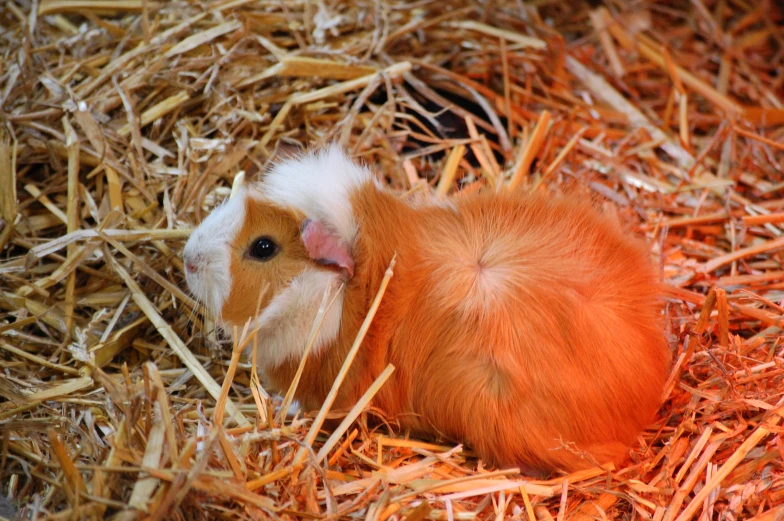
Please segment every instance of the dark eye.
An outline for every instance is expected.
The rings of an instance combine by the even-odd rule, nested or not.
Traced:
[[[278,249],[277,245],[270,239],[266,237],[262,237],[255,240],[252,244],[249,251],[250,256],[259,260],[268,260],[276,254]]]

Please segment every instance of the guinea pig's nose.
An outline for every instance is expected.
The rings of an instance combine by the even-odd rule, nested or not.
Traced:
[[[196,273],[199,269],[199,264],[200,256],[197,254],[184,253],[184,260],[185,268],[188,273]]]

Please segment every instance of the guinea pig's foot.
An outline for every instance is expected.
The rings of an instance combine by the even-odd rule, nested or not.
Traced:
[[[552,472],[546,471],[532,466],[524,465],[520,465],[519,470],[522,477],[538,480],[544,480],[549,478],[552,476]]]
[[[297,400],[293,400],[290,404],[285,414],[286,419],[291,419],[295,417],[297,413],[301,412],[301,406]],[[273,403],[274,405],[273,410],[275,415],[278,416],[283,405],[283,396],[275,396],[273,399]]]

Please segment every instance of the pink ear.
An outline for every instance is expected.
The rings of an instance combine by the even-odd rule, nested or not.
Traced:
[[[327,229],[321,222],[308,219],[303,222],[301,236],[310,257],[319,263],[338,266],[345,269],[348,273],[349,277],[353,277],[354,271],[354,262],[349,252],[347,247],[339,237]]]

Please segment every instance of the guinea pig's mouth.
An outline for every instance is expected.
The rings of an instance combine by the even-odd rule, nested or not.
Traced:
[[[203,305],[211,316],[220,321],[222,307],[228,295],[231,285],[231,276],[228,270],[222,270],[217,268],[210,263],[204,262],[198,266],[198,270],[189,270],[186,266],[185,275],[186,282],[191,293],[198,302]]]

